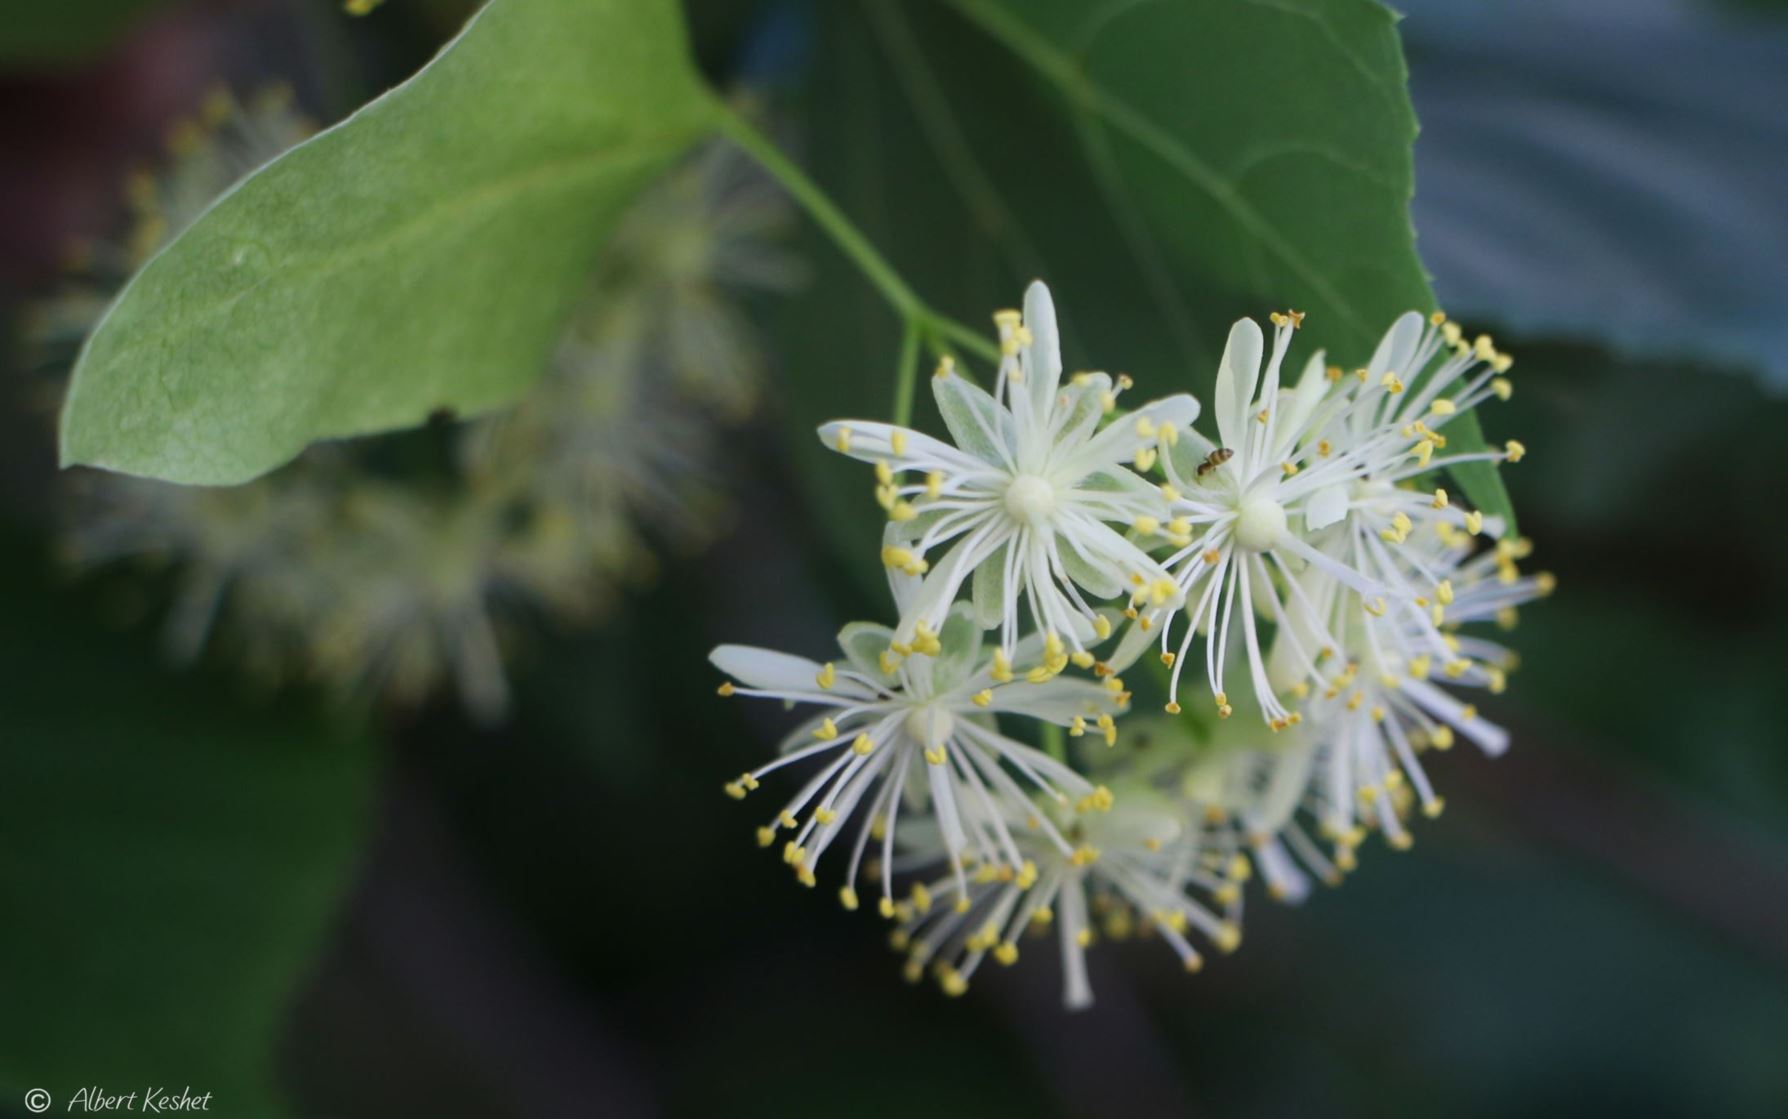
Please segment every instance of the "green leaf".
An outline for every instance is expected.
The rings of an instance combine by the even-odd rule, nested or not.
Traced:
[[[0,753],[0,1006],[0,1100],[15,1103],[28,1088],[43,1088],[62,1110],[77,1087],[96,1084],[116,1093],[153,1085],[213,1092],[212,1113],[270,1116],[280,1108],[273,1077],[274,1051],[297,983],[314,961],[349,881],[366,827],[374,767],[368,742],[333,731],[288,706],[254,710],[230,700],[215,681],[171,677],[156,668],[149,643],[128,641],[79,619],[66,596],[52,596],[13,562],[6,565],[0,608],[8,619],[0,645],[0,707],[7,715]]]
[[[691,68],[675,0],[494,0],[416,77],[243,181],[138,274],[90,338],[76,369],[63,416],[62,460],[190,483],[241,483],[290,459],[310,441],[417,425],[434,412],[477,413],[510,402],[536,378],[606,235],[633,194],[713,125],[714,102]]]

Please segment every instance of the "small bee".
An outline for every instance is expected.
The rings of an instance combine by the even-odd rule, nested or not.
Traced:
[[[1234,453],[1231,449],[1219,447],[1211,452],[1203,462],[1199,464],[1195,471],[1196,477],[1201,479],[1210,471],[1215,469],[1230,460]]]

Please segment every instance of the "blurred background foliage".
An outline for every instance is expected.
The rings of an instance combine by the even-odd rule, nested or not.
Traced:
[[[790,886],[717,785],[767,742],[775,721],[714,702],[701,653],[719,638],[814,651],[843,618],[879,610],[867,479],[820,457],[813,420],[885,410],[899,327],[860,278],[811,229],[794,240],[811,276],[794,294],[748,304],[769,338],[769,383],[755,421],[713,436],[733,492],[711,548],[663,554],[657,578],[591,626],[538,626],[513,664],[509,717],[481,727],[448,695],[421,708],[346,712],[305,687],[254,688],[222,654],[175,672],[146,629],[167,599],[166,577],[122,572],[72,582],[52,546],[61,508],[42,371],[11,345],[0,440],[6,536],[0,631],[0,1114],[17,1113],[24,1089],[155,1082],[217,1092],[219,1114],[667,1115],[946,1114],[1782,1114],[1788,1090],[1788,765],[1779,713],[1788,594],[1780,516],[1788,468],[1781,332],[1788,319],[1788,138],[1780,119],[1788,30],[1779,6],[1666,0],[1502,4],[1421,0],[1401,25],[1422,132],[1415,149],[1417,243],[1442,303],[1516,354],[1514,401],[1491,415],[1491,438],[1519,435],[1533,453],[1505,479],[1560,593],[1522,615],[1522,669],[1500,707],[1517,745],[1497,763],[1456,752],[1442,769],[1451,809],[1406,855],[1375,848],[1345,886],[1294,911],[1254,905],[1243,950],[1189,981],[1155,951],[1096,952],[1097,1007],[1065,1017],[1048,960],[988,978],[960,1002],[901,985],[877,924]],[[1207,334],[1286,299],[1168,272],[1084,148],[1073,109],[958,15],[934,5],[691,0],[698,61],[719,84],[754,89],[777,133],[931,303],[972,322],[1038,273],[1057,286],[1070,345],[1158,391],[1211,376]],[[118,228],[121,183],[214,83],[290,82],[308,112],[332,121],[416,67],[469,11],[455,0],[391,0],[363,23],[300,0],[74,0],[37,7],[0,33],[0,298],[21,311],[55,286],[64,244]],[[1279,95],[1269,68],[1229,74],[1187,112]],[[1139,45],[1122,56],[1139,88],[1172,81],[1185,61]],[[450,429],[395,440],[400,461],[452,436]]]

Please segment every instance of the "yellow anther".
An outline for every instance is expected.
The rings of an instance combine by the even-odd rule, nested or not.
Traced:
[[[994,950],[993,955],[996,961],[1003,966],[1010,966],[1017,962],[1019,952],[1016,944],[1010,941],[1001,942]]]
[[[1466,514],[1464,520],[1466,530],[1473,535],[1480,533],[1483,526],[1483,516],[1481,512],[1473,511]]]
[[[1430,314],[1429,321],[1432,325],[1437,327],[1443,325],[1447,320],[1445,313],[1439,309]]]
[[[1556,576],[1550,572],[1542,572],[1535,576],[1535,584],[1537,592],[1542,596],[1549,596],[1556,590],[1557,582]]]
[[[952,357],[945,355],[940,360],[934,372],[934,377],[941,378],[948,378],[954,371],[955,362]]]
[[[853,911],[859,909],[859,898],[853,887],[846,885],[840,889],[839,895],[841,903],[846,910]]]
[[[991,704],[993,694],[991,689],[984,689],[976,693],[971,698],[973,703],[977,706],[985,708]]]
[[[816,676],[816,681],[822,689],[829,689],[833,687],[836,681],[836,670],[834,662],[827,662]]]
[[[1218,549],[1212,548],[1202,553],[1201,558],[1207,566],[1214,566],[1221,560],[1221,554]]]
[[[1394,394],[1403,392],[1405,388],[1403,382],[1392,372],[1387,371],[1381,378],[1380,383],[1389,392]]]
[[[1468,722],[1475,720],[1478,715],[1476,705],[1468,704],[1461,707],[1459,715],[1461,721]]]
[[[836,447],[839,452],[848,452],[850,447],[852,432],[848,426],[841,426],[838,430],[836,438]]]
[[[1109,638],[1112,632],[1112,623],[1108,617],[1102,614],[1094,616],[1093,625],[1096,637],[1101,640]]]
[[[1437,398],[1430,403],[1430,412],[1436,416],[1453,415],[1456,411],[1456,405],[1452,400],[1444,398]]]
[[[1434,493],[1434,497],[1430,508],[1439,509],[1446,508],[1449,503],[1447,491],[1443,488],[1437,488]]]
[[[1164,709],[1167,713],[1176,715],[1182,712],[1181,705],[1176,701],[1171,700],[1164,705]]]
[[[1256,415],[1257,422],[1263,425],[1267,423],[1270,417],[1270,408],[1263,408]]]
[[[1387,611],[1387,603],[1382,595],[1369,600],[1363,600],[1362,604],[1367,613],[1375,617],[1384,617]]]
[[[943,765],[948,757],[944,746],[939,745],[926,748],[923,752],[923,756],[928,763],[935,766]]]
[[[1115,746],[1117,735],[1114,718],[1109,714],[1103,714],[1098,717],[1096,724],[1102,733],[1107,748]]]
[[[917,509],[909,502],[901,500],[893,503],[888,512],[890,520],[899,524],[914,519],[917,515]]]
[[[930,656],[937,656],[941,651],[941,643],[936,632],[932,631],[925,623],[919,622],[914,625],[915,634],[912,644],[913,650],[918,653]]]
[[[1099,785],[1091,792],[1081,798],[1076,806],[1076,810],[1081,812],[1094,811],[1109,812],[1115,803],[1115,797],[1107,786]]]
[[[1410,452],[1420,465],[1426,466],[1431,459],[1434,447],[1433,443],[1425,439],[1415,443]]]
[[[1088,669],[1093,667],[1095,659],[1091,653],[1085,650],[1077,650],[1068,658],[1077,668]]]
[[[1493,394],[1503,401],[1509,400],[1512,395],[1512,382],[1502,376],[1491,379],[1489,386]]]
[[[1444,605],[1449,605],[1454,602],[1455,594],[1450,579],[1442,579],[1436,585],[1436,596],[1439,602]]]
[[[766,848],[772,845],[777,830],[772,826],[762,826],[755,830],[757,841],[760,848]]]
[[[910,897],[913,906],[919,914],[928,912],[932,904],[932,896],[926,886],[922,883],[916,883],[912,886]]]
[[[1525,445],[1516,440],[1508,440],[1505,445],[1507,460],[1512,463],[1521,461],[1526,453]]]
[[[812,732],[815,738],[828,741],[836,738],[839,732],[833,720],[829,716]]]
[[[746,794],[746,790],[741,783],[735,781],[727,783],[723,786],[725,793],[733,799],[741,800],[745,798]]]
[[[799,863],[804,856],[805,849],[794,841],[790,840],[785,843],[782,856],[785,863],[792,865]]]
[[[1160,445],[1169,447],[1177,445],[1179,438],[1179,431],[1170,421],[1162,420],[1156,426],[1155,433],[1157,441]]]
[[[829,825],[837,819],[837,812],[830,808],[822,806],[815,810],[814,818],[817,823],[822,826]]]
[[[1240,928],[1233,922],[1226,921],[1220,925],[1213,939],[1219,950],[1227,954],[1236,950],[1240,945],[1242,937]]]
[[[1491,361],[1496,355],[1492,338],[1487,334],[1481,334],[1473,341],[1473,353],[1481,361]]]
[[[1144,447],[1137,451],[1134,458],[1134,464],[1137,471],[1141,473],[1146,473],[1152,469],[1157,459],[1157,451],[1152,447]]]
[[[1133,529],[1142,535],[1152,535],[1158,532],[1160,528],[1160,521],[1152,516],[1140,516],[1132,524]]]
[[[1098,849],[1084,844],[1074,849],[1070,857],[1071,864],[1077,867],[1089,866],[1098,860],[1100,853]]]
[[[878,911],[882,917],[889,919],[895,918],[897,912],[895,904],[890,897],[884,896],[879,900],[878,907]]]
[[[1074,716],[1071,722],[1068,731],[1069,737],[1075,737],[1084,736],[1086,729],[1086,724],[1085,719],[1079,716]]]
[[[886,461],[880,461],[875,464],[874,469],[877,481],[880,486],[893,486],[894,478],[892,469]]]
[[[968,984],[961,974],[954,969],[947,969],[939,976],[939,984],[944,994],[949,997],[959,997],[966,992]]]
[[[991,675],[994,681],[1002,683],[1011,681],[1013,677],[1012,667],[1009,658],[1002,649],[997,649],[993,652]]]
[[[1437,796],[1425,802],[1422,806],[1423,814],[1430,819],[1439,817],[1443,813],[1445,806],[1444,798]]]
[[[720,684],[716,690],[718,695],[724,697],[731,697],[735,692],[735,687],[732,682],[728,681]]]
[[[1329,457],[1332,453],[1332,445],[1329,440],[1323,439],[1318,442],[1317,447],[1317,452],[1320,457]]]
[[[778,820],[783,827],[792,829],[798,826],[798,820],[789,809],[783,809],[778,814]]]

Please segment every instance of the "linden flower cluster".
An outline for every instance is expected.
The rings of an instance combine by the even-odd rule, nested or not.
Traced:
[[[237,659],[262,678],[313,680],[345,700],[414,703],[450,687],[473,717],[494,720],[509,704],[504,652],[514,631],[543,615],[586,620],[654,571],[658,548],[705,544],[717,522],[718,482],[705,452],[713,429],[751,411],[761,362],[756,336],[736,304],[742,290],[787,288],[800,279],[800,265],[777,244],[788,206],[732,149],[707,148],[646,191],[615,233],[537,387],[507,414],[410,437],[410,456],[427,468],[395,473],[381,448],[366,441],[313,448],[292,464],[240,488],[185,487],[111,474],[73,475],[61,548],[79,569],[136,560],[172,570],[164,639],[173,657],[190,660],[224,631]],[[176,236],[231,184],[303,139],[312,130],[281,91],[240,102],[220,91],[171,132],[164,166],[132,176],[127,193],[133,223],[126,237],[84,248],[69,290],[38,308],[37,347],[51,365],[67,358],[132,270]]]
[[[839,655],[822,661],[730,644],[713,651],[723,694],[773,698],[804,712],[773,760],[725,784],[727,795],[743,800],[786,768],[808,774],[757,831],[808,887],[816,884],[821,856],[842,847],[840,900],[854,910],[869,889],[913,980],[930,972],[948,994],[960,994],[983,963],[1015,964],[1023,936],[1054,928],[1070,1008],[1092,1001],[1085,952],[1097,941],[1144,933],[1167,944],[1189,972],[1240,943],[1243,893],[1257,870],[1271,897],[1295,902],[1314,879],[1337,883],[1373,831],[1398,850],[1411,843],[1410,819],[1442,810],[1421,758],[1466,738],[1491,755],[1507,747],[1507,732],[1480,716],[1471,694],[1503,691],[1515,657],[1476,625],[1514,626],[1517,606],[1552,590],[1551,577],[1520,572],[1531,545],[1452,497],[1442,481],[1450,467],[1521,459],[1519,442],[1492,450],[1457,436],[1459,420],[1488,399],[1508,399],[1510,358],[1439,315],[1399,317],[1364,367],[1344,371],[1316,351],[1293,378],[1284,367],[1303,314],[1273,314],[1271,338],[1247,318],[1234,325],[1215,379],[1213,435],[1196,430],[1199,402],[1181,394],[1125,410],[1129,378],[1085,371],[1064,378],[1052,298],[1037,282],[1019,310],[995,315],[1002,355],[989,392],[945,358],[931,383],[948,440],[896,425],[851,419],[821,426],[824,445],[874,467],[876,499],[889,516],[880,551],[894,596],[893,624],[851,623],[838,635]],[[1119,720],[1133,707],[1136,674],[1165,710],[1120,743]]]

